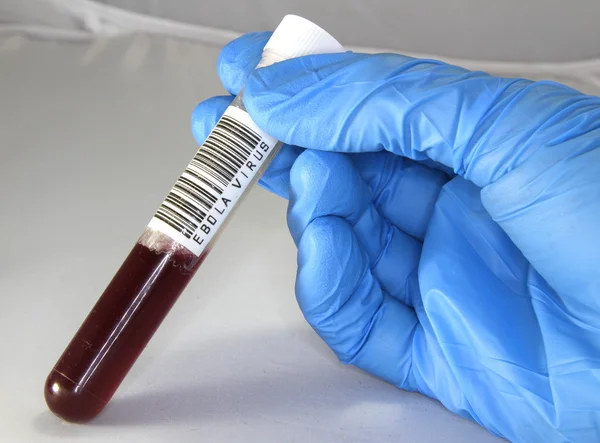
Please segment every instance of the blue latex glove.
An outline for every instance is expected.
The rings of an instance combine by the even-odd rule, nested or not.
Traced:
[[[429,60],[418,60],[398,55],[341,54],[303,57],[252,72],[269,34],[249,34],[225,47],[219,59],[219,74],[226,89],[234,95],[247,80],[244,102],[257,125],[288,144],[266,173],[260,184],[289,199],[288,225],[298,248],[297,300],[307,320],[344,363],[351,363],[401,388],[436,398],[452,411],[476,421],[495,434],[517,442],[600,442],[600,98],[587,96],[559,84],[498,78]],[[232,98],[222,97],[208,100],[194,111],[193,132],[201,143]]]

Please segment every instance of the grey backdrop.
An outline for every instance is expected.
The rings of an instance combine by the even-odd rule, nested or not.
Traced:
[[[0,257],[0,378],[5,382],[0,401],[0,442],[49,442],[67,439],[74,442],[295,442],[496,442],[486,431],[445,411],[440,404],[417,395],[404,393],[353,368],[343,367],[305,323],[294,299],[295,250],[285,227],[286,202],[259,189],[253,191],[196,277],[99,420],[88,426],[65,425],[47,411],[41,390],[48,371],[114,273],[145,224],[197,148],[189,131],[190,112],[198,101],[223,92],[213,68],[220,46],[144,35],[94,39],[38,40],[21,28],[111,30],[112,23],[97,22],[95,15],[85,15],[85,0],[0,0],[0,202],[0,228],[3,251]],[[273,28],[285,12],[297,12],[317,21],[346,43],[460,57],[502,60],[571,60],[597,56],[600,27],[596,27],[600,5],[594,0],[569,5],[556,1],[482,1],[436,2],[328,1],[279,2],[222,0],[218,2],[114,0],[117,5],[192,23],[241,31]],[[600,88],[595,64],[584,64],[562,71],[554,66],[537,75],[546,79],[549,74],[594,91]],[[570,73],[593,72],[582,81]]]
[[[542,61],[557,61],[576,60],[600,56],[600,28],[597,23],[600,16],[600,3],[596,0],[579,0],[570,2],[562,0],[344,0],[221,0],[217,1],[177,0],[102,0],[97,2],[178,21],[243,32],[273,28],[284,14],[296,13],[317,21],[347,45],[386,47],[398,50],[481,60]],[[0,20],[50,23],[66,27],[75,25],[68,13],[94,3],[90,0],[0,0]]]

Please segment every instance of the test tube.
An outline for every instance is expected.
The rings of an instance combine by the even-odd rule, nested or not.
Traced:
[[[54,414],[67,422],[84,423],[96,417],[105,407],[178,298],[201,265],[217,239],[232,211],[260,176],[282,144],[261,130],[251,119],[244,107],[241,92],[218,122],[158,209],[123,263],[72,339],[47,378],[44,389],[47,405]],[[286,15],[267,43],[258,67],[263,67],[288,59],[305,55],[342,52],[343,48],[332,36],[308,20],[292,15]]]

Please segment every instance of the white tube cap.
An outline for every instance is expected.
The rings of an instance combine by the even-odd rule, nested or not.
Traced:
[[[343,46],[334,38],[328,33],[315,24],[301,17],[294,15],[286,15],[274,32],[266,44],[263,53],[263,58],[258,67],[263,67],[279,61],[307,55],[345,52]]]

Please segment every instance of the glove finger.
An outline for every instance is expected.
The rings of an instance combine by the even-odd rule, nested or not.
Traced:
[[[198,104],[192,113],[191,122],[192,134],[196,142],[200,145],[202,145],[227,108],[233,100],[233,97],[229,96],[214,96]]]
[[[303,231],[298,243],[298,270],[296,289],[298,303],[307,321],[344,364],[352,364],[403,389],[416,390],[411,361],[414,334],[419,328],[418,320],[413,309],[386,294],[369,269],[370,259],[362,247],[351,224],[337,216],[323,216],[310,221]]]
[[[289,199],[290,170],[297,157],[305,150],[295,146],[289,146],[284,144],[279,152],[273,159],[271,163],[258,182],[261,187],[285,199]]]
[[[238,94],[246,82],[250,74],[256,67],[262,56],[262,52],[265,45],[273,32],[259,32],[246,34],[234,40],[224,47],[219,55],[217,63],[217,71],[220,79],[225,89],[230,93],[234,95]]]
[[[422,243],[400,230],[381,215],[373,204],[371,191],[347,156],[340,154],[307,150],[299,156],[290,173],[290,204],[288,208],[288,225],[294,241],[298,244],[306,228],[312,221],[321,217],[334,216],[345,219],[352,227],[359,242],[368,257],[370,270],[387,293],[407,303],[411,303],[413,294],[406,290],[409,276],[417,270]]]
[[[423,240],[437,200],[443,186],[448,182],[449,178],[446,174],[438,170],[430,168],[411,160],[388,152],[377,152],[351,155],[349,157],[353,162],[363,179],[370,188],[373,195],[373,201],[378,211],[387,219],[401,230],[423,242]]]
[[[595,166],[600,160],[600,100],[555,83],[499,78],[430,60],[419,60],[397,55],[367,55],[346,53],[303,57],[282,62],[253,72],[246,85],[244,102],[255,122],[281,141],[309,148],[333,151],[356,152],[387,150],[417,160],[428,158],[450,167],[457,173],[484,189],[482,200],[485,207],[525,255],[532,265],[564,299],[568,310],[587,323],[598,325],[600,276],[596,269],[600,256],[600,236],[597,226],[600,215],[600,177]]]
[[[302,150],[301,148],[284,145],[263,174],[259,182],[260,186],[284,198],[289,198],[289,171],[293,163]],[[193,110],[191,119],[192,133],[194,138],[199,145],[202,145],[218,121],[234,98],[230,96],[216,96],[208,99],[201,103]]]
[[[394,54],[371,55],[351,53],[299,57],[254,71],[248,79],[244,102],[257,124],[284,142],[314,149],[350,152],[376,151],[384,149],[415,159],[429,158],[445,165],[482,187],[494,181],[517,166],[557,137],[569,132],[579,117],[596,105],[596,115],[600,114],[599,98],[585,96],[565,86],[543,82],[500,78],[431,60],[421,60]],[[596,121],[580,122],[588,128],[596,127]]]

